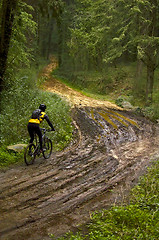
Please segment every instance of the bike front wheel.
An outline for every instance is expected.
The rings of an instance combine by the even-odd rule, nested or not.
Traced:
[[[45,140],[44,138],[43,149],[43,155],[45,159],[48,159],[50,156],[52,152],[52,141],[50,139],[46,138]]]
[[[35,152],[36,146],[32,143],[30,143],[26,148],[24,154],[24,160],[26,164],[26,165],[30,165],[33,164],[33,163],[35,159],[35,155],[36,157]]]

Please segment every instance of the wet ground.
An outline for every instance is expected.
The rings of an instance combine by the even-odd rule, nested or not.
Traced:
[[[92,211],[108,208],[112,205],[123,202],[128,198],[128,193],[132,186],[137,183],[139,177],[144,173],[151,162],[159,157],[159,150],[158,127],[144,118],[122,110],[110,103],[106,102],[96,102],[77,93],[77,100],[73,90],[72,97],[72,110],[73,122],[75,126],[74,137],[74,141],[64,151],[53,153],[49,160],[37,159],[34,165],[27,167],[23,164],[0,172],[1,185],[0,186],[0,240],[42,240],[49,239],[48,234],[53,233],[56,238],[68,231],[78,231],[81,224],[85,224],[88,220]],[[48,91],[56,91],[56,81],[50,77],[50,85],[45,85]],[[66,98],[69,91],[65,91]]]

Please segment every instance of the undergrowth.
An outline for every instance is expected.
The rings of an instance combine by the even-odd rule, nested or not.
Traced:
[[[33,69],[29,70],[28,69],[20,72],[14,78],[12,77],[8,83],[7,90],[2,91],[2,95],[1,108],[2,110],[0,118],[1,134],[0,141],[0,166],[8,165],[20,160],[20,155],[16,155],[13,153],[7,151],[7,145],[11,145],[19,143],[29,143],[29,136],[27,128],[28,121],[32,114],[33,110],[37,109],[41,103],[45,103],[47,107],[46,112],[54,126],[55,132],[47,133],[53,142],[53,146],[54,150],[60,150],[64,148],[68,143],[72,137],[73,128],[71,124],[72,120],[70,116],[70,106],[63,100],[55,94],[43,91],[38,88],[38,86],[44,79],[37,78],[37,70]],[[45,120],[40,126],[43,127],[50,128]]]
[[[6,167],[10,164],[15,164],[19,162],[22,162],[23,160],[23,156],[24,152],[23,151],[21,152],[15,152],[7,149],[5,145],[1,145],[0,150],[0,167]]]
[[[158,223],[159,215],[159,191],[158,193],[159,185],[159,160],[153,164],[151,168],[149,168],[147,174],[141,178],[138,185],[133,188],[131,193],[130,200],[130,204],[123,206],[114,206],[107,210],[103,210],[99,212],[92,213],[91,217],[90,222],[87,226],[87,234],[82,234],[82,231],[75,234],[69,232],[63,237],[58,238],[58,240],[63,240],[67,239],[72,240],[130,240],[157,240],[159,235],[159,221]],[[54,235],[50,235],[51,238],[54,239]]]
[[[112,102],[118,103],[118,98],[128,99],[126,100],[134,106],[139,108],[143,110],[142,113],[147,117],[153,120],[159,119],[159,110],[158,106],[159,100],[159,69],[158,67],[155,73],[155,78],[153,96],[153,101],[147,106],[145,105],[146,101],[145,97],[146,79],[146,69],[144,66],[143,68],[141,76],[139,77],[136,76],[136,63],[132,63],[128,64],[121,63],[116,66],[117,67],[111,66],[103,71],[99,72],[100,71],[90,71],[84,72],[80,71],[71,73],[71,72],[64,71],[61,69],[56,69],[52,74],[58,78],[63,82],[69,86],[81,92],[86,95],[97,99],[108,100]]]

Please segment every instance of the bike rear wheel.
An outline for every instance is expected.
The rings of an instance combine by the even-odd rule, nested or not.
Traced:
[[[26,148],[24,154],[24,160],[26,164],[26,165],[30,165],[33,164],[33,163],[35,159],[35,155],[36,157],[35,152],[36,146],[32,143],[30,143]]]
[[[46,138],[45,137],[43,144],[43,155],[45,159],[47,159],[51,156],[52,150],[52,141],[50,139]]]

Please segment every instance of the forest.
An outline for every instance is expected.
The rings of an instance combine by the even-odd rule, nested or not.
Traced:
[[[59,66],[54,74],[64,79],[69,84],[89,94],[94,94],[99,97],[107,97],[112,100],[120,103],[120,96],[124,97],[134,104],[144,109],[145,114],[156,120],[159,116],[158,106],[159,96],[158,92],[159,84],[159,69],[158,65],[159,59],[159,4],[158,0],[152,0],[146,1],[138,0],[132,1],[126,0],[112,1],[100,0],[96,1],[86,0],[71,0],[59,1],[51,0],[25,1],[19,0],[7,1],[0,2],[0,31],[1,35],[0,42],[0,82],[1,104],[1,122],[10,128],[13,124],[15,139],[20,137],[16,135],[17,116],[21,118],[21,111],[24,112],[30,111],[33,101],[36,102],[36,97],[32,90],[36,91],[35,86],[39,85],[42,80],[36,77],[42,66],[46,65],[52,55],[56,56]],[[22,129],[24,120],[20,119],[21,125],[18,130],[25,136]],[[3,128],[2,126],[2,136],[4,142]],[[29,102],[30,107],[25,106]],[[19,107],[16,106],[17,102]]]
[[[48,114],[53,122],[56,130],[52,136],[55,150],[61,150],[65,148],[72,138],[73,130],[71,115],[70,105],[57,95],[43,91],[42,85],[46,80],[42,73],[43,69],[54,58],[58,61],[58,68],[51,74],[66,84],[88,96],[98,99],[106,99],[122,107],[122,102],[126,101],[136,107],[138,113],[154,122],[159,121],[159,0],[45,0],[0,0],[0,133],[0,168],[21,161],[22,157],[21,153],[15,154],[7,151],[7,146],[18,143],[28,143],[27,122],[33,110],[43,101],[47,104]],[[120,239],[122,236],[110,235],[110,228],[114,229],[114,225],[108,226],[107,234],[107,238],[103,238],[105,233],[98,234],[105,216],[109,215],[110,219],[116,216],[118,210],[122,216],[124,210],[114,208],[111,213],[104,212],[101,217],[94,215],[93,221],[102,222],[99,226],[90,225],[91,232],[88,239]],[[157,225],[155,217],[151,216],[156,225],[151,232],[155,238],[149,238],[141,235],[133,239],[157,239]],[[158,198],[155,191],[154,208],[154,216],[157,211]],[[145,203],[142,197],[142,189],[138,187],[141,194],[140,202],[143,208]],[[75,237],[71,236],[70,239],[85,239],[78,233]],[[145,207],[147,215],[144,215],[147,220],[150,216],[147,207]],[[131,233],[131,237],[122,239],[131,239],[135,233]],[[130,206],[129,211],[137,211]],[[143,215],[139,221],[144,221]],[[141,215],[140,209],[136,214]],[[158,175],[157,169],[154,176]],[[153,199],[154,191],[151,196]]]

